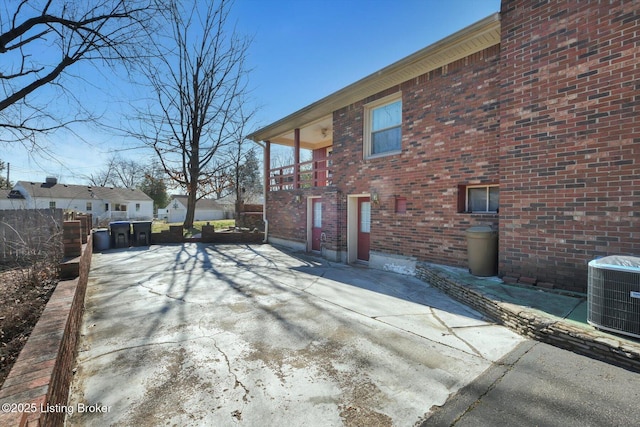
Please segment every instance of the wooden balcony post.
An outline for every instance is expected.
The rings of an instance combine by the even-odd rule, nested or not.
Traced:
[[[299,189],[300,155],[300,129],[296,128],[294,131],[294,178],[293,183],[294,189]]]
[[[264,187],[266,192],[269,192],[271,190],[270,185],[271,181],[270,174],[271,167],[270,152],[270,141],[265,141],[264,151],[264,155],[263,159],[264,163],[263,168],[264,166]],[[266,204],[266,199],[265,202]]]

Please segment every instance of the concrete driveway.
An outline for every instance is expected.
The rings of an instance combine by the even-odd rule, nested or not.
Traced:
[[[524,339],[507,329],[485,320],[479,313],[455,301],[415,278],[358,267],[352,267],[281,251],[269,245],[206,245],[194,243],[110,251],[93,255],[77,367],[68,404],[75,412],[67,418],[67,426],[137,425],[224,426],[232,425],[327,426],[411,426],[425,419],[433,405],[442,405],[450,394],[465,386]]]

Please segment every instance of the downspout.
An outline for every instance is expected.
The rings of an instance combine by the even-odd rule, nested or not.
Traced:
[[[263,210],[263,220],[265,227],[263,243],[268,243],[268,237],[269,223],[266,214],[267,198],[269,178],[270,160],[270,142],[266,140],[264,144],[256,141],[254,142],[263,148],[263,167],[264,173],[263,196],[264,203]]]

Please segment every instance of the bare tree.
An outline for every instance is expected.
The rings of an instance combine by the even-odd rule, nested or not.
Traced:
[[[238,218],[241,212],[242,206],[245,201],[245,195],[252,194],[253,192],[262,188],[260,181],[259,167],[253,143],[246,139],[246,129],[248,124],[254,113],[241,108],[236,117],[235,122],[235,140],[229,153],[229,157],[231,160],[230,170],[231,184],[235,197],[235,208],[236,218]]]
[[[224,161],[215,162],[235,138],[236,117],[242,106],[243,94],[247,92],[245,58],[249,43],[249,39],[238,36],[228,23],[230,1],[222,0],[218,2],[193,2],[183,9],[184,2],[173,1],[169,2],[170,43],[161,45],[159,59],[149,63],[145,73],[155,95],[155,105],[140,114],[138,118],[145,126],[136,136],[153,148],[169,178],[185,190],[188,196],[187,214],[183,227],[192,228],[196,201],[206,195],[206,187],[225,165]]]
[[[143,165],[133,160],[117,157],[113,173],[114,175],[114,186],[126,188],[138,188],[145,178],[145,171]]]
[[[130,159],[123,158],[118,155],[113,155],[108,159],[107,164],[103,169],[86,177],[87,181],[92,185],[99,186],[111,186],[125,188],[135,188],[139,187],[145,178],[146,173],[146,168],[140,163]]]
[[[224,197],[232,192],[233,188],[233,177],[231,169],[231,163],[226,154],[221,158],[215,160],[210,168],[212,173],[207,173],[208,180],[202,182],[198,190],[199,195],[204,197],[210,195],[214,196],[217,199]]]
[[[106,167],[86,177],[87,180],[90,185],[100,187],[105,187],[112,184],[112,173],[115,166],[116,156],[109,157]]]
[[[148,16],[154,12],[154,0],[72,0],[57,2],[49,0],[6,0],[0,12],[0,83],[2,90],[0,97],[0,130],[0,142],[21,142],[27,145],[35,145],[36,134],[49,132],[73,123],[91,118],[89,113],[67,115],[59,117],[49,103],[63,96],[65,103],[73,102],[81,111],[83,104],[70,87],[66,87],[62,78],[78,62],[85,61],[98,65],[126,64],[130,59],[140,57],[140,49],[149,44],[143,42],[150,22]],[[59,90],[44,97],[40,90],[45,86]]]
[[[6,186],[7,190],[11,185],[10,183],[4,175],[4,171],[6,167],[4,161],[0,160],[0,189],[5,188]]]

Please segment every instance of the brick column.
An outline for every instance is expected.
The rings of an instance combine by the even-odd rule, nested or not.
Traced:
[[[81,221],[81,234],[82,244],[86,244],[87,242],[87,237],[89,233],[90,227],[89,217],[87,215],[81,214],[76,216],[77,220]]]
[[[81,221],[77,220],[73,221],[64,221],[63,226],[63,235],[64,257],[76,257],[81,255],[82,251],[82,234]]]

